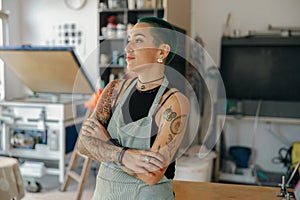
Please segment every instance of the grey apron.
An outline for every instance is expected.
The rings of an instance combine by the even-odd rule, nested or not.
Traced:
[[[115,164],[111,162],[102,162],[97,176],[95,192],[92,199],[95,200],[168,200],[174,200],[173,191],[173,184],[172,180],[168,179],[164,176],[158,183],[153,186],[148,185],[142,181],[124,172]],[[126,90],[120,102],[117,106],[109,123],[107,129],[111,137],[117,139],[123,147],[124,146],[135,149],[149,150],[150,148],[151,129],[152,121],[152,116],[168,84],[168,81],[165,77],[159,90],[149,111],[148,116],[127,124],[125,124],[122,112],[122,107],[130,92],[136,84],[137,80],[133,81]]]

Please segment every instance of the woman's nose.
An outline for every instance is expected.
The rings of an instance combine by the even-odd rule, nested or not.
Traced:
[[[133,51],[133,49],[130,44],[129,41],[128,43],[125,47],[125,52],[128,53]]]

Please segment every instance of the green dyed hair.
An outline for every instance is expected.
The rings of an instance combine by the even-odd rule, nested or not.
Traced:
[[[178,41],[177,32],[174,26],[168,22],[160,18],[156,17],[145,17],[138,19],[138,23],[142,22],[150,24],[155,29],[152,29],[152,34],[155,40],[154,43],[158,46],[163,43],[169,44],[170,48],[170,52],[166,59],[166,64],[169,64],[174,58],[176,54],[178,46]]]

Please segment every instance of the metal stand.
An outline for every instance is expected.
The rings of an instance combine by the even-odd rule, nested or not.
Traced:
[[[295,198],[294,192],[289,192],[287,189],[287,188],[289,185],[294,176],[298,169],[300,165],[300,161],[299,161],[294,170],[287,183],[285,183],[285,178],[286,177],[282,176],[282,183],[278,185],[281,187],[280,191],[276,193],[276,196],[279,197],[283,197],[283,200],[290,200],[291,198]]]

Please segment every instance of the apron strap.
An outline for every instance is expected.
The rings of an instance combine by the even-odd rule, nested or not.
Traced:
[[[158,92],[157,93],[155,98],[153,102],[149,111],[148,116],[151,117],[154,113],[159,103],[159,102],[163,95],[165,90],[166,90],[167,86],[168,86],[169,82],[166,77],[167,76],[165,76],[161,85]]]
[[[130,92],[133,88],[137,82],[137,78],[135,78],[126,89],[123,96],[122,96],[120,101],[116,107],[115,110],[119,109],[120,108],[122,107],[125,102],[127,98],[130,93]]]

